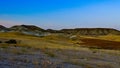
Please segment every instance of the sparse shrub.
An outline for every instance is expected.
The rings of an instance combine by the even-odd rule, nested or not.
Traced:
[[[97,53],[97,51],[93,51],[92,53]]]
[[[100,50],[99,49],[93,48],[88,48],[93,52],[91,53],[96,53]]]
[[[25,63],[29,63],[31,61],[28,59],[22,59],[21,61]]]
[[[23,54],[23,52],[19,50],[15,49],[9,51],[14,54],[19,55]]]
[[[27,52],[27,49],[23,48],[20,50],[23,52]]]
[[[15,58],[11,57],[9,57],[8,60],[13,61],[15,61]]]
[[[39,65],[39,62],[36,60],[35,59],[32,63],[35,65]]]
[[[13,53],[19,55],[24,54],[22,52],[18,51],[19,52],[15,52]]]
[[[42,64],[42,68],[49,68],[47,67],[53,63],[48,60],[43,60],[41,64]],[[53,68],[54,68],[54,67],[53,66]]]
[[[59,48],[55,51],[59,52],[63,50],[62,49]]]
[[[17,41],[13,39],[10,40],[4,42],[10,44],[17,44]]]
[[[86,67],[84,68],[94,68],[90,65],[88,64],[84,66]]]
[[[1,41],[0,41],[1,44],[3,42]]]
[[[1,48],[8,48],[8,46],[4,45],[5,46],[1,46]]]
[[[4,57],[0,56],[0,60],[4,59],[2,58]]]
[[[54,53],[48,51],[44,52],[44,53],[51,57],[56,57],[56,55]]]
[[[66,59],[64,63],[67,63],[80,66],[85,66],[85,63],[82,63],[77,60],[71,59],[67,59],[67,61]]]

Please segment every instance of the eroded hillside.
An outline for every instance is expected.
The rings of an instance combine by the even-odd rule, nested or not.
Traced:
[[[86,35],[93,36],[107,35],[110,34],[120,35],[120,31],[116,30],[117,29],[107,28],[77,28],[75,29],[62,29],[61,32],[72,34]]]

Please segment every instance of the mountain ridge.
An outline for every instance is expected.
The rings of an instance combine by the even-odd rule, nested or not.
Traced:
[[[72,34],[77,35],[75,34],[80,35],[88,35],[93,36],[106,35],[111,34],[120,35],[120,31],[116,29],[112,28],[80,28],[68,29],[64,29],[58,30],[48,29],[46,30],[37,26],[33,25],[15,25],[9,28],[5,27],[1,25],[0,26],[0,31],[3,32],[15,31],[22,32],[28,34],[35,35],[39,35],[46,32],[51,33],[61,33],[68,34]]]
[[[63,29],[60,31],[66,33],[70,34],[70,33],[74,34],[77,33],[75,34],[86,35],[97,35],[95,36],[100,35],[104,35],[113,34],[120,35],[120,31],[116,29],[110,28],[76,28],[74,29]]]

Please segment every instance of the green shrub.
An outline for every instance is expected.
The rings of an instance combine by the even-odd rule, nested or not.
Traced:
[[[54,53],[47,51],[44,53],[46,54],[50,57],[56,57],[56,55]]]

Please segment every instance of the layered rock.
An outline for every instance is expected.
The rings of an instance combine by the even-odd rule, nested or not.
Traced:
[[[77,28],[75,29],[62,29],[61,32],[62,32],[70,34],[74,34],[87,35],[93,35],[97,36],[100,35],[104,35],[113,34],[120,35],[120,31],[112,28]]]
[[[45,30],[39,27],[32,25],[17,25],[10,27],[12,28],[7,28],[1,25],[0,26],[0,32],[9,32],[10,31],[15,32],[19,32],[30,35],[41,36],[45,36],[50,34],[51,33],[65,33],[75,35],[88,35],[93,36],[106,35],[111,34],[120,35],[120,31],[112,28],[81,28],[69,29],[55,30],[51,29]]]

